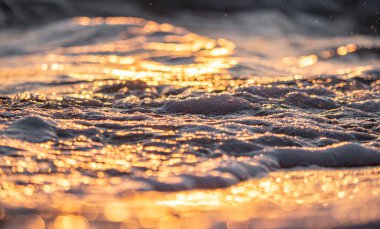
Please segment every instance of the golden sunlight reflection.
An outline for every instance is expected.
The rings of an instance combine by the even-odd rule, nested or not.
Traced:
[[[54,229],[63,229],[72,228],[85,229],[89,228],[88,221],[83,217],[75,215],[60,215],[62,216],[58,216],[54,221]]]
[[[237,59],[231,56],[235,47],[233,43],[223,39],[215,40],[188,32],[183,29],[167,24],[159,24],[152,21],[146,21],[142,19],[128,18],[90,18],[84,17],[71,20],[74,24],[85,27],[104,26],[125,26],[129,34],[124,39],[116,34],[113,40],[100,43],[63,47],[50,47],[42,48],[43,55],[39,52],[35,54],[26,54],[22,57],[7,57],[6,63],[0,64],[0,78],[15,77],[20,77],[39,80],[50,77],[67,76],[89,81],[102,79],[141,80],[150,85],[160,85],[165,84],[177,86],[187,86],[200,87],[208,89],[222,89],[226,87],[231,77],[228,70],[237,64]]]
[[[104,209],[104,215],[106,219],[112,222],[122,222],[127,220],[130,216],[129,209],[127,205],[121,202],[111,202],[106,205]]]
[[[360,48],[366,48],[364,47],[360,47],[359,45],[350,43],[350,44],[340,46],[335,49],[330,49],[324,50],[318,53],[303,56],[299,57],[284,57],[282,60],[283,63],[288,66],[295,66],[302,69],[302,68],[306,68],[319,64],[315,70],[323,71],[327,67],[332,67],[323,62],[327,60],[331,60],[333,58],[339,57],[343,57],[356,52],[360,50]]]
[[[316,218],[325,216],[317,212],[319,208],[328,206],[335,210],[333,214],[336,219],[366,222],[379,216],[379,207],[368,202],[369,198],[379,198],[380,185],[373,186],[373,181],[368,181],[372,177],[376,177],[379,172],[379,168],[366,168],[354,171],[346,170],[318,170],[283,172],[276,172],[258,180],[250,180],[225,189],[211,190],[199,190],[171,193],[159,193],[155,192],[139,193],[131,193],[124,197],[117,198],[109,193],[100,198],[102,190],[107,189],[106,182],[101,182],[102,178],[92,185],[93,193],[80,200],[78,198],[57,192],[53,196],[54,202],[50,203],[42,196],[34,200],[25,201],[28,196],[23,189],[2,184],[2,195],[12,193],[13,196],[18,195],[10,205],[18,205],[23,202],[29,203],[28,207],[33,207],[40,209],[38,203],[45,202],[39,215],[33,215],[29,216],[30,228],[43,228],[47,222],[53,222],[53,229],[70,228],[87,229],[91,223],[98,223],[104,220],[115,223],[120,223],[121,228],[214,228],[217,222],[226,222],[227,228],[237,228],[248,223],[252,225],[260,225],[260,219],[271,219],[272,224],[266,224],[270,229],[281,225],[281,219],[295,219],[312,211]],[[365,206],[365,214],[350,214],[352,205],[358,208]],[[61,213],[57,216],[43,212],[50,208]],[[7,211],[3,209],[1,214],[6,215]],[[328,221],[320,225],[328,226]],[[303,209],[301,213],[296,210]],[[117,183],[113,190],[117,189]]]
[[[378,81],[356,85],[352,79],[372,69],[372,65],[334,67],[334,77],[324,78],[309,69],[325,70],[321,65],[328,60],[339,61],[358,52],[361,47],[354,43],[296,57],[277,58],[281,65],[301,74],[280,75],[268,65],[243,65],[242,60],[234,56],[235,44],[225,39],[211,39],[174,26],[135,18],[96,18],[80,17],[61,24],[58,41],[34,45],[13,55],[0,57],[1,105],[5,107],[0,117],[0,228],[3,221],[18,228],[49,229],[76,228],[80,229],[101,228],[105,225],[118,229],[135,228],[185,229],[238,228],[292,228],[303,227],[302,218],[313,216],[307,223],[319,222],[321,229],[342,222],[369,222],[380,217],[379,196],[380,191],[379,168],[340,169],[278,170],[280,161],[268,152],[284,149],[297,153],[308,147],[323,147],[327,150],[336,143],[357,140],[356,144],[376,145],[378,129],[370,111],[377,109],[362,102],[372,99],[374,86]],[[341,116],[347,109],[349,116],[341,122],[329,117]],[[274,71],[264,77],[251,74],[257,66],[257,72]],[[351,124],[352,120],[363,123],[364,128]],[[32,41],[36,34],[25,35]],[[360,214],[352,214],[353,209],[358,212],[365,208]],[[71,31],[70,37],[65,37],[66,31]],[[328,216],[334,220],[320,220]],[[278,82],[280,77],[284,84]]]

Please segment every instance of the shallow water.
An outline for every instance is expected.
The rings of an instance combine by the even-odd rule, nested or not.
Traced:
[[[377,178],[378,168],[380,161],[379,121],[380,97],[379,40],[375,37],[356,36],[338,37],[312,37],[299,33],[278,37],[281,31],[274,29],[257,32],[245,30],[244,23],[234,32],[221,29],[210,19],[199,28],[200,35],[179,27],[135,18],[75,18],[36,28],[10,39],[3,38],[0,47],[0,104],[0,148],[1,200],[0,215],[6,228],[30,224],[32,229],[44,226],[55,228],[81,227],[116,228],[140,227],[183,228],[201,221],[204,228],[293,227],[320,228],[366,224],[379,219],[377,209],[379,186]],[[187,27],[195,31],[197,21],[184,20]],[[369,210],[361,214],[352,214],[353,209],[359,211],[364,202]],[[248,22],[255,19],[243,16]],[[223,24],[223,28],[237,28]]]

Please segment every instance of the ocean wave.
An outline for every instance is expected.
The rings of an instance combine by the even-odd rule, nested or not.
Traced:
[[[198,35],[183,28],[137,18],[91,18],[83,17],[58,22],[25,32],[22,36],[0,44],[0,168],[2,179],[7,185],[0,186],[4,197],[0,200],[15,209],[29,204],[35,196],[48,201],[56,192],[63,196],[95,197],[95,202],[107,198],[120,198],[136,191],[176,192],[186,190],[212,189],[241,187],[243,181],[269,179],[278,172],[289,173],[295,169],[323,171],[327,169],[358,168],[380,165],[379,117],[380,83],[380,72],[378,68],[378,42],[372,37],[325,38],[317,42],[309,37],[298,34],[289,44],[279,38],[279,47],[275,53],[267,48],[274,38],[254,38],[250,45]],[[257,50],[249,47],[257,45]]]

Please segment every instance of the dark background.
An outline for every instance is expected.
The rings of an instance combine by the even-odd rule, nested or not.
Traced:
[[[184,12],[196,14],[212,13],[213,15],[218,16],[218,12],[223,13],[234,13],[243,11],[255,13],[255,11],[279,11],[291,18],[304,14],[313,15],[331,20],[336,20],[344,18],[355,24],[355,33],[361,33],[375,35],[380,35],[380,0],[271,0],[0,0],[0,24],[4,27],[28,25],[32,25],[66,17],[79,16],[135,16],[139,17],[150,18],[158,16],[163,18],[168,17],[173,17]]]

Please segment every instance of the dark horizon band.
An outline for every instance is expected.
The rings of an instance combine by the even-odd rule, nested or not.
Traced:
[[[380,1],[376,0],[321,0],[317,1],[303,0],[222,0],[215,1],[213,0],[104,0],[0,0],[0,24],[4,25],[15,24],[31,24],[43,21],[75,16],[132,16],[143,17],[147,14],[159,14],[164,17],[170,17],[183,12],[198,13],[207,12],[222,13],[231,13],[243,11],[270,10],[274,10],[279,11],[291,17],[304,14],[312,15],[330,20],[343,19],[349,20],[357,24],[357,33],[371,34],[375,35],[380,33]]]

